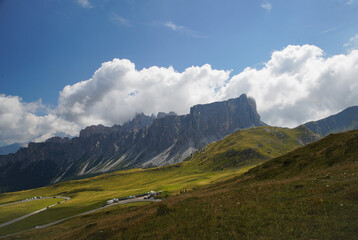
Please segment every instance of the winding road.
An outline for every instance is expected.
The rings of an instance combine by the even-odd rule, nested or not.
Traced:
[[[163,201],[160,199],[143,199],[147,196],[142,196],[144,197],[140,197],[132,199],[128,199],[124,200],[114,203],[95,209],[79,214],[69,217],[52,222],[41,226],[39,226],[19,232],[14,233],[8,235],[0,236],[0,240],[2,238],[8,237],[34,229],[40,229],[48,227],[59,223],[72,218],[92,213],[115,205],[122,204],[137,202],[156,202]],[[23,216],[12,220],[2,224],[0,224],[0,228],[4,227],[8,225],[24,219],[45,210],[49,207],[52,207],[58,204],[60,204],[58,203],[52,205],[29,214]],[[63,198],[64,200],[60,202],[60,203],[65,201],[69,200],[71,198],[65,197],[54,197],[57,198]],[[0,206],[9,205],[10,205],[23,202],[25,201],[20,201],[15,203],[0,205]],[[43,198],[41,199],[45,199],[47,198]],[[52,197],[47,197],[50,198]],[[36,200],[38,199],[33,199]]]
[[[15,219],[13,219],[7,222],[0,224],[0,228],[4,227],[11,224],[19,221],[36,214],[40,212],[44,211],[49,208],[50,208],[70,199],[69,197],[65,197],[58,196],[54,197],[46,197],[34,199],[26,200],[24,200],[12,203],[0,205],[0,207],[12,205],[20,203],[32,201],[39,200],[48,199],[52,199],[54,198],[65,199],[59,202],[44,208],[28,214]]]
[[[0,207],[12,205],[26,202],[40,200],[47,199],[60,198],[69,200],[70,198],[68,197],[56,196],[54,197],[43,197],[34,199],[34,198],[23,200],[18,201],[5,204],[0,205]]]
[[[105,208],[120,204],[123,204],[137,202],[154,202],[163,201],[160,199],[144,199],[144,197],[139,197],[139,198],[123,200],[116,203],[113,203],[109,205],[92,210],[79,214],[63,219],[50,223],[40,226],[36,229],[48,227],[56,224],[63,221],[67,220],[71,218],[88,214],[93,213],[100,210],[105,209]],[[35,229],[34,227],[33,229]]]

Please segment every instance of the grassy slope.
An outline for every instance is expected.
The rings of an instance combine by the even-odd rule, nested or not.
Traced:
[[[100,207],[104,201],[114,197],[121,197],[136,194],[153,190],[162,190],[166,191],[170,194],[175,194],[181,189],[190,189],[217,181],[221,181],[241,174],[259,162],[272,156],[274,157],[294,149],[300,146],[296,138],[304,132],[297,129],[293,130],[267,127],[261,127],[259,128],[242,130],[235,133],[216,143],[210,144],[206,150],[194,155],[192,161],[186,161],[182,163],[165,167],[146,170],[136,170],[123,171],[99,176],[92,178],[62,183],[47,187],[12,193],[8,193],[0,195],[0,204],[23,199],[35,196],[52,196],[59,195],[68,196],[73,199],[22,221],[0,229],[0,236],[6,234],[19,231],[67,217],[89,210]],[[240,153],[244,148],[252,150],[265,157],[256,159],[248,157],[237,159],[236,153]],[[220,159],[228,153],[225,152],[229,152],[231,157],[227,159],[230,164],[227,164]],[[220,169],[220,171],[212,171],[212,169]]]
[[[265,160],[277,157],[302,146],[297,140],[297,139],[305,136],[304,129],[300,128],[292,129],[273,127],[258,127],[256,128],[251,128],[244,131],[238,131],[218,142],[214,143],[208,145],[205,150],[195,155],[195,160],[201,167],[212,170],[218,170],[228,168],[239,167],[243,165],[261,163]]]
[[[358,162],[358,131],[350,131],[352,132],[337,134],[331,134],[317,143],[308,145],[304,148],[298,149],[287,154],[265,163],[249,171],[250,174],[255,174],[257,178],[263,179],[268,178],[286,178],[302,173],[300,172],[315,171],[346,162]]]
[[[245,174],[223,182],[213,184],[167,199],[165,203],[156,203],[134,208],[113,208],[87,216],[72,219],[61,224],[36,232],[32,231],[17,237],[21,239],[356,239],[358,232],[358,130],[346,133],[331,135],[318,142],[307,146],[270,161],[249,171]]]

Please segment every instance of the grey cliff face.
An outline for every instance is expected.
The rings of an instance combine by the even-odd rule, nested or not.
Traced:
[[[132,120],[122,125],[115,125],[111,127],[106,127],[102,125],[87,127],[81,131],[79,136],[72,139],[56,137],[49,139],[43,143],[30,143],[27,148],[23,148],[14,154],[0,156],[0,192],[12,191],[42,186],[57,182],[75,178],[88,176],[116,170],[138,167],[145,167],[160,166],[182,161],[193,152],[209,143],[220,139],[238,129],[264,125],[256,111],[256,105],[254,100],[243,95],[238,98],[225,101],[193,106],[188,115],[179,116],[172,112],[168,114],[159,113],[157,117],[139,114]]]
[[[197,136],[197,140],[214,137],[215,139],[221,138],[229,134],[238,129],[265,125],[260,121],[260,117],[256,111],[256,104],[252,99],[248,99],[245,94],[237,98],[222,102],[217,102],[204,105],[197,105],[191,108],[188,118],[189,123],[186,129],[190,137],[194,131]],[[199,146],[203,144],[207,144],[207,142],[202,143],[198,142]]]

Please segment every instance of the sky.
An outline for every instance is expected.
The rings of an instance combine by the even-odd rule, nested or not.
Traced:
[[[130,120],[136,113],[155,114],[161,111],[187,114],[191,106],[238,97],[244,93],[255,99],[262,121],[274,126],[293,127],[308,121],[321,119],[358,103],[358,8],[358,0],[165,0],[0,0],[0,146],[16,142],[43,141],[52,136],[75,136],[87,125],[102,124],[109,126]]]

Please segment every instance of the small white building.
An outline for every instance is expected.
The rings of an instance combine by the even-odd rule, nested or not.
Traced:
[[[107,204],[111,204],[115,201],[112,200],[109,200],[108,199]]]

